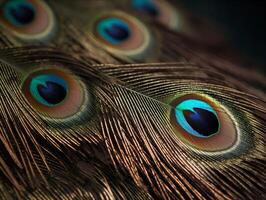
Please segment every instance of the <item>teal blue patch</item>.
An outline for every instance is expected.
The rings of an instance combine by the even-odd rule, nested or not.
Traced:
[[[203,101],[194,99],[188,99],[190,100],[185,100],[177,105],[175,109],[175,116],[178,124],[188,133],[194,136],[202,138],[206,138],[209,136],[204,136],[204,135],[199,133],[193,129],[186,119],[184,115],[184,111],[190,111],[194,113],[193,117],[195,121],[196,120],[200,119],[201,116],[193,109],[198,108],[205,110],[206,110],[212,113],[218,118],[217,114],[213,108],[207,103]]]
[[[132,0],[132,5],[135,9],[139,11],[144,12],[150,15],[155,16],[159,15],[159,10],[156,4],[155,4],[153,0]]]
[[[2,9],[3,14],[7,21],[8,21],[15,26],[21,27],[22,26],[28,25],[34,19],[35,15],[35,9],[33,5],[29,2],[25,0],[10,0],[6,2],[1,9]]]
[[[36,101],[42,104],[51,107],[55,105],[46,101],[40,94],[38,90],[38,86],[41,85],[45,86],[46,88],[46,82],[52,82],[57,84],[61,86],[67,91],[68,91],[68,87],[67,82],[63,79],[56,75],[48,74],[43,74],[45,75],[40,75],[33,78],[30,83],[29,90],[30,88],[30,93],[34,98]]]
[[[115,17],[110,17],[112,18],[108,18],[104,19],[98,23],[96,29],[99,35],[105,40],[113,45],[118,45],[126,40],[130,35],[130,29],[128,24],[124,21],[120,19]]]

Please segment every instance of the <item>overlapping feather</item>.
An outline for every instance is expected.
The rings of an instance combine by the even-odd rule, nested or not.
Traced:
[[[16,38],[5,29],[0,30],[0,55],[0,107],[1,111],[0,126],[0,198],[5,199],[158,199],[263,199],[265,195],[265,166],[266,162],[264,128],[265,130],[265,93],[259,89],[265,87],[265,78],[255,73],[251,74],[229,58],[218,56],[203,45],[169,29],[147,17],[142,18],[147,27],[155,33],[157,53],[150,53],[145,61],[176,61],[171,63],[124,64],[135,62],[140,60],[115,54],[95,42],[84,28],[94,13],[85,13],[96,8],[106,10],[104,6],[116,10],[124,6],[104,1],[78,1],[73,3],[68,0],[63,6],[57,2],[47,1],[58,17],[58,34],[49,42],[37,41],[29,45]],[[228,112],[235,127],[239,142],[227,151],[210,152],[193,148],[178,135],[172,123],[170,113],[175,109],[171,103],[172,99],[186,94],[199,94],[215,100],[223,109],[218,112]],[[62,70],[73,75],[84,88],[84,96],[93,100],[83,102],[82,108],[69,119],[58,119],[43,113],[28,100],[23,88],[25,74],[48,67]],[[79,14],[73,11],[81,9]]]
[[[46,49],[34,49],[30,51],[21,48],[6,50],[0,54],[5,61],[2,65],[1,85],[4,89],[2,93],[2,127],[3,136],[1,140],[4,145],[2,152],[2,171],[7,185],[22,195],[24,191],[30,192],[30,196],[39,195],[54,195],[53,190],[46,190],[45,187],[67,181],[67,185],[76,185],[71,193],[68,186],[58,186],[65,195],[77,194],[77,189],[82,191],[79,197],[89,198],[101,194],[98,187],[103,188],[102,198],[107,198],[124,192],[113,194],[106,191],[109,186],[115,191],[119,188],[111,176],[124,177],[134,180],[135,186],[130,183],[129,190],[123,195],[129,195],[129,191],[142,189],[140,197],[187,198],[251,198],[264,195],[265,140],[263,136],[265,111],[264,102],[253,96],[245,93],[246,87],[236,82],[229,81],[224,77],[225,81],[221,82],[222,74],[185,63],[146,65],[105,65],[91,66],[61,53]],[[175,135],[167,113],[173,109],[165,100],[177,93],[190,93],[188,92],[207,94],[224,104],[234,114],[243,139],[238,150],[219,155],[205,155],[197,151],[193,151]],[[92,108],[97,108],[96,114],[91,118],[78,118],[74,125],[59,123],[55,126],[48,121],[27,103],[20,89],[20,77],[19,72],[29,65],[47,65],[51,62],[66,67],[82,79],[85,83],[95,89],[95,104]],[[88,175],[89,180],[100,182],[101,187],[91,181],[88,188],[77,180],[68,177],[75,177],[84,181],[83,173],[79,166],[79,162],[85,168],[84,173],[92,170]],[[5,64],[15,56],[11,64]],[[124,181],[118,184],[126,187]],[[90,151],[91,146],[96,149]],[[237,104],[234,99],[239,99]],[[110,184],[104,182],[110,180]]]

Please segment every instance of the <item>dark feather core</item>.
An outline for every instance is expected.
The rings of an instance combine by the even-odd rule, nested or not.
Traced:
[[[218,118],[218,116],[215,110],[210,104],[205,101],[204,101],[197,99],[192,98],[188,98],[188,99],[183,100],[179,103],[176,105],[175,112],[176,121],[187,133],[197,137],[203,138],[207,138],[212,136],[218,133],[220,124]]]
[[[24,26],[30,24],[35,18],[36,13],[35,12],[34,8],[30,3],[26,2],[22,2],[10,1],[4,7],[4,12],[5,16],[9,22],[10,21],[13,24],[21,26]]]
[[[113,45],[118,45],[126,41],[130,38],[131,33],[130,28],[127,22],[122,19],[115,17],[107,17],[109,18],[102,19],[97,25],[97,31],[98,33],[101,37],[103,39],[107,42]]]
[[[210,136],[214,134],[218,131],[219,127],[219,122],[217,117],[214,113],[204,109],[200,108],[193,108],[194,112],[189,110],[185,110],[183,111],[185,118],[192,128],[199,133],[204,136]]]
[[[154,17],[157,17],[160,13],[159,14],[159,9],[157,7],[154,3],[153,1],[147,0],[145,1],[133,0],[133,4],[134,8],[140,11],[141,12],[147,13],[148,14]]]
[[[59,84],[58,84],[54,82],[47,81],[45,84],[46,85],[39,84],[37,87],[37,89],[41,97],[50,104],[58,104],[62,102],[65,98],[67,94],[67,92],[65,88]]]
[[[123,27],[124,26],[120,26],[117,24],[113,24],[111,27],[105,28],[105,32],[117,40],[121,40],[122,41],[128,38],[130,34],[129,30]]]

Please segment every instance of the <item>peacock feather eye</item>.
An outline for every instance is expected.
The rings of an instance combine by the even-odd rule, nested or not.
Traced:
[[[175,111],[175,116],[178,123],[186,132],[194,136],[203,138],[207,138],[212,136],[216,134],[219,130],[219,122],[217,114],[213,108],[207,103],[203,101],[195,99],[189,99],[181,102],[176,106]]]
[[[0,22],[1,26],[18,38],[26,42],[38,41],[39,42],[49,40],[56,31],[55,17],[52,11],[49,7],[44,1],[40,0],[7,0],[0,4]]]
[[[130,36],[130,30],[129,26],[127,22],[121,19],[117,18],[106,18],[108,19],[104,19],[98,23],[97,27],[97,31],[102,38],[106,40],[106,42],[110,42],[113,45],[118,45],[127,40]]]
[[[4,16],[9,22],[15,26],[25,26],[29,24],[34,20],[36,12],[34,6],[29,2],[24,1],[20,1],[16,0],[17,1],[10,1],[6,3],[3,7],[3,12]]]
[[[44,105],[49,106],[55,106],[63,102],[67,95],[68,91],[68,87],[67,83],[64,79],[57,75],[51,74],[44,74],[32,78],[30,84],[30,93],[35,99],[35,100]]]
[[[167,1],[157,0],[131,0],[131,3],[134,9],[138,11],[148,15],[156,19],[156,20],[170,28],[175,29],[177,29],[179,25],[179,17],[176,11]]]
[[[228,111],[224,108],[217,102],[208,97],[195,94],[189,94],[177,98],[172,101],[171,106],[173,106],[171,113],[171,122],[175,129],[177,134],[181,140],[190,145],[200,150],[205,151],[213,152],[217,151],[221,151],[229,149],[234,146],[237,140],[238,135],[234,121]]]
[[[87,101],[85,96],[88,96],[85,90],[85,87],[78,78],[70,73],[66,72],[62,70],[54,69],[43,69],[29,74],[23,83],[22,90],[26,98],[31,105],[39,112],[48,117],[55,118],[62,118],[62,119],[70,117],[78,113],[81,109],[85,102]]]
[[[159,17],[158,16],[160,13],[158,6],[155,1],[149,0],[132,0],[132,4],[134,8],[140,11],[155,17]]]
[[[147,58],[150,54],[154,43],[153,37],[148,29],[144,24],[134,17],[127,14],[123,12],[118,11],[114,11],[100,16],[94,21],[92,30],[93,34],[93,38],[104,48],[111,53],[115,54],[117,56],[126,57],[132,59],[139,60],[143,60]]]

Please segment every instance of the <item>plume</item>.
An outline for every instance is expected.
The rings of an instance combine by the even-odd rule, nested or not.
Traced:
[[[208,22],[188,12],[176,2],[157,0],[132,1],[80,0],[73,1],[15,0],[0,1],[0,199],[37,199],[157,199],[266,199],[266,183],[265,114],[265,77],[247,68],[234,52],[225,53],[227,47],[222,34],[211,33],[206,28]],[[207,41],[201,36],[209,34]]]
[[[100,49],[106,51],[113,57],[123,63],[146,62],[159,62],[180,61],[185,60],[180,53],[184,50],[183,46],[186,40],[190,41],[190,39],[183,35],[153,20],[146,16],[140,16],[131,9],[109,1],[76,1],[78,2],[66,1],[62,2],[58,1],[53,1],[54,7],[57,8],[67,14],[68,18],[71,18],[76,26],[86,37],[82,38],[81,43],[85,46],[92,43]],[[105,33],[106,29],[113,37]],[[170,41],[176,41],[174,44]],[[119,29],[119,32],[115,32]],[[118,37],[115,40],[114,37]]]
[[[122,198],[143,199],[156,198],[172,199],[178,198],[183,199],[190,198],[207,199],[211,198],[228,199],[263,198],[265,194],[265,140],[263,136],[265,127],[265,101],[246,92],[250,89],[246,85],[225,77],[220,73],[207,67],[203,68],[195,64],[181,62],[170,64],[91,65],[54,50],[50,49],[36,48],[29,50],[25,48],[4,49],[0,54],[2,60],[1,69],[1,148],[2,196],[7,199],[14,195],[21,198],[36,199],[63,198],[94,199]],[[191,109],[214,123],[203,126],[204,122],[198,127],[196,122],[185,112]],[[50,98],[48,88],[58,93]],[[187,127],[191,127],[198,131],[192,131]],[[196,102],[190,106],[191,100]],[[64,99],[63,104],[57,104]],[[206,110],[210,112],[202,114]]]
[[[87,37],[73,24],[71,19],[68,18],[64,12],[57,7],[48,2],[42,0],[32,1],[31,6],[24,12],[33,12],[36,8],[36,14],[33,21],[17,22],[10,16],[6,14],[11,9],[18,9],[20,8],[15,6],[20,3],[13,1],[6,1],[2,3],[0,21],[0,47],[37,46],[41,45],[60,48],[60,50],[76,56],[82,59],[85,57],[89,57],[90,62],[95,63],[99,63],[99,58],[101,62],[110,63],[117,63],[117,61],[104,52],[92,45],[92,43],[83,44],[81,43],[85,40],[81,38]],[[30,20],[30,14],[27,19],[22,18],[21,20]]]

